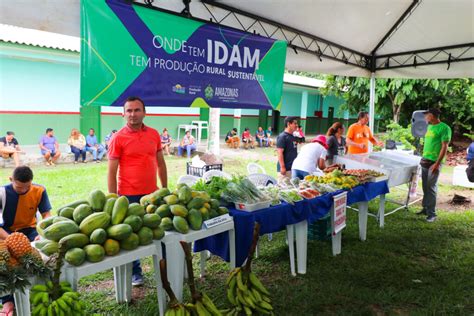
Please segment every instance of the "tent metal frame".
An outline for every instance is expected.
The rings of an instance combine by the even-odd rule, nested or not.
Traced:
[[[412,0],[409,6],[371,52],[371,54],[366,54],[342,45],[264,17],[221,3],[215,0],[201,0],[200,2],[207,11],[209,20],[193,17],[189,5],[192,0],[183,0],[184,9],[179,13],[166,10],[153,6],[154,0],[145,0],[145,6],[174,14],[178,14],[193,19],[236,29],[246,32],[287,41],[289,47],[298,55],[299,51],[314,55],[321,61],[325,58],[367,70],[373,73],[378,70],[413,67],[446,63],[448,71],[452,63],[469,61],[474,60],[474,43],[466,43],[455,45],[439,47],[377,55],[377,51],[381,48],[413,13],[423,0]],[[212,11],[209,6],[217,8],[219,12]],[[238,27],[230,26],[235,24],[237,22]]]

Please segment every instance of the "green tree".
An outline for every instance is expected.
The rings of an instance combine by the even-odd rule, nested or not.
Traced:
[[[375,96],[375,111],[386,125],[390,121],[404,125],[409,124],[412,111],[434,107],[440,107],[443,112],[443,120],[453,122],[456,132],[472,129],[474,118],[474,79],[453,79],[449,80],[427,79],[383,79],[376,79]],[[326,79],[326,87],[321,91],[326,95],[332,94],[341,97],[346,101],[344,107],[354,113],[368,108],[370,96],[370,80],[365,78],[336,76],[328,75]]]

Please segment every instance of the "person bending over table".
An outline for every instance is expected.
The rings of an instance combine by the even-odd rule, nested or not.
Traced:
[[[36,230],[36,213],[39,211],[43,219],[51,216],[51,207],[45,187],[32,183],[33,177],[33,171],[27,166],[21,166],[14,169],[12,176],[9,178],[12,183],[0,187],[0,240],[4,240],[13,232],[20,232],[27,236],[31,242],[40,238]],[[0,315],[13,315],[14,307],[13,295],[9,295],[1,298],[3,307]]]
[[[326,168],[326,160],[327,150],[328,146],[326,142],[326,136],[322,135],[318,135],[313,139],[311,143],[307,144],[302,147],[300,152],[294,161],[292,167],[292,178],[298,178],[303,180],[305,176],[314,174],[323,175],[323,172]]]

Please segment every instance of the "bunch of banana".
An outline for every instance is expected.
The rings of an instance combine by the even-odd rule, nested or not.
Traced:
[[[191,316],[191,312],[187,309],[185,305],[181,304],[172,304],[174,305],[169,304],[166,311],[165,312],[165,316]]]
[[[268,315],[273,315],[273,308],[271,304],[270,294],[268,291],[257,277],[252,271],[247,271],[243,268],[238,267],[231,272],[226,282],[227,288],[227,297],[229,302],[235,307],[229,311],[228,310],[226,315],[238,315],[243,312],[247,315],[257,314]]]
[[[61,288],[60,293],[60,297],[53,301],[52,295],[54,286],[53,282],[49,281],[45,284],[39,284],[35,285],[31,288],[30,299],[32,306],[32,316],[54,316],[85,315],[85,307],[83,302],[79,301],[79,293],[73,291],[68,282],[61,282],[60,285]]]
[[[185,305],[191,313],[191,314],[201,316],[221,316],[223,315],[206,293],[203,292],[199,294],[202,296],[194,302],[196,303],[189,303],[185,304]]]

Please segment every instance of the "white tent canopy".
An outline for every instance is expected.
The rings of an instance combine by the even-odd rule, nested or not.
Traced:
[[[392,78],[474,78],[474,0],[285,0],[245,0],[241,1],[221,0],[141,0],[136,3],[235,28],[288,42],[286,69],[350,76],[371,77],[370,102],[369,108],[370,128],[374,128],[375,77]],[[18,0],[0,2],[0,23],[14,25],[80,37],[80,0]],[[217,135],[214,147],[218,148]],[[210,115],[215,119],[217,112]]]
[[[449,78],[474,77],[474,0],[312,0],[283,1],[257,0],[231,1],[192,0],[188,10],[192,17],[232,27],[288,41],[287,69],[353,76],[370,76],[373,71],[376,77],[432,78]],[[80,37],[80,15],[79,0],[19,0],[15,1],[0,1],[0,23],[15,25]],[[181,13],[186,1],[176,0],[150,1],[154,7]]]

